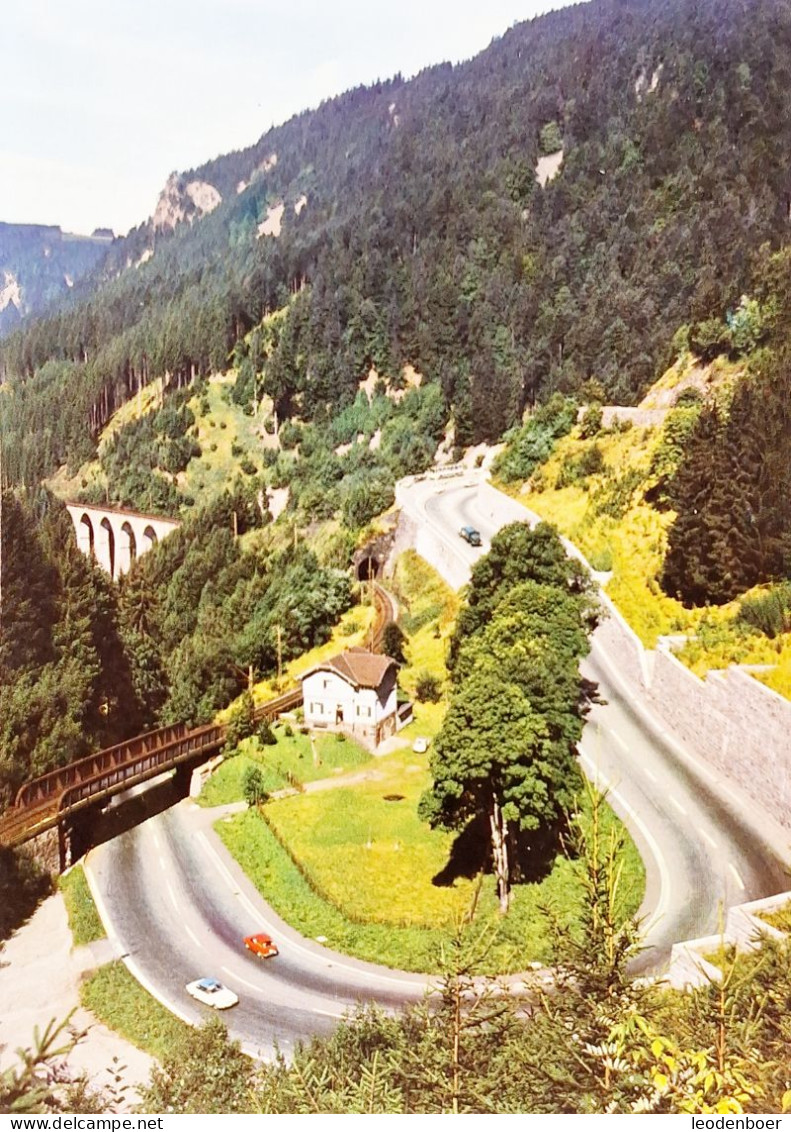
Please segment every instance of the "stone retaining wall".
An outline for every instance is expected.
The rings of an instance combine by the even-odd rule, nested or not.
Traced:
[[[701,680],[666,650],[646,650],[609,601],[604,602],[608,614],[595,634],[607,652],[617,658],[618,672],[635,691],[646,695],[653,710],[663,724],[713,768],[721,772],[782,826],[791,830],[791,703],[735,666],[723,671],[713,671]]]

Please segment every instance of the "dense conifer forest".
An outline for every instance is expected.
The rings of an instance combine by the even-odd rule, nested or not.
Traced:
[[[493,471],[507,485],[537,477],[561,438],[602,439],[602,403],[633,405],[672,362],[738,364],[737,378],[704,394],[690,387],[673,404],[649,467],[620,474],[593,444],[564,464],[558,487],[604,474],[593,508],[617,523],[635,497],[672,516],[655,587],[688,606],[721,605],[768,581],[772,589],[744,600],[737,616],[770,639],[791,628],[791,9],[785,0],[592,0],[514,27],[473,60],[352,90],[271,130],[252,146],[170,178],[171,205],[118,241],[47,316],[18,327],[0,342],[0,811],[25,779],[162,722],[206,723],[257,677],[324,641],[353,598],[347,566],[369,523],[393,503],[395,481],[480,442],[507,441]],[[144,1101],[155,1111],[230,1111],[254,1103],[257,1111],[703,1111],[788,1107],[788,950],[781,944],[745,962],[723,992],[712,986],[679,1003],[628,978],[638,927],[612,917],[614,858],[577,826],[575,853],[593,870],[579,934],[560,928],[557,992],[530,1005],[530,1025],[502,999],[466,978],[477,928],[461,927],[436,1010],[418,1009],[397,1020],[369,1011],[257,1076],[218,1026],[199,1031],[154,1074]],[[443,830],[489,814],[493,848],[514,850],[497,877],[504,909],[512,880],[525,879],[545,841],[566,830],[575,747],[592,691],[576,672],[596,615],[588,585],[547,527],[505,531],[476,570],[448,650],[449,713],[433,747],[421,817]],[[183,525],[114,584],[77,550],[68,514],[49,486],[68,475],[82,499],[180,516]],[[201,424],[210,416],[250,421],[249,444],[229,443],[232,472],[213,490],[197,491],[187,472],[202,455]],[[48,886],[27,861],[4,853],[0,904],[24,911]],[[502,798],[478,789],[505,774],[493,754],[482,777],[475,761],[509,727],[515,736]],[[228,1068],[229,1096],[202,1094],[206,1062]],[[135,398],[141,408],[102,435],[115,413]],[[196,183],[222,198],[210,211],[197,202]],[[285,494],[282,517],[272,521],[276,494]]]
[[[409,362],[440,386],[460,443],[498,437],[532,402],[552,390],[574,391],[595,376],[609,401],[632,402],[667,362],[675,330],[724,316],[754,286],[761,248],[779,248],[788,234],[791,16],[782,0],[707,2],[696,0],[599,0],[516,26],[468,64],[431,67],[409,82],[395,79],[349,92],[267,133],[256,145],[184,174],[179,184],[210,183],[224,200],[209,216],[189,215],[172,232],[148,222],[114,245],[103,265],[65,310],[8,339],[2,349],[3,411],[7,471],[13,480],[34,483],[62,462],[80,463],[113,410],[151,377],[167,373],[175,386],[227,366],[232,352],[267,311],[288,307],[285,325],[266,357],[254,361],[280,412],[319,421],[350,402],[371,364],[393,378]],[[539,158],[561,145],[563,158],[559,174],[542,186],[535,176]],[[257,235],[260,225],[280,202],[284,205],[281,235]]]

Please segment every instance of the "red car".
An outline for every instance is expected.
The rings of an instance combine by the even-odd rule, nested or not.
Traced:
[[[272,940],[270,936],[264,933],[260,933],[243,938],[245,947],[254,954],[264,958],[274,957],[278,955],[278,949]]]

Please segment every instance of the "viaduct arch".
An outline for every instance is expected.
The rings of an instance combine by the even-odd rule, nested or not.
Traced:
[[[86,556],[93,557],[99,566],[115,580],[127,572],[135,560],[180,526],[180,522],[130,511],[73,503],[66,503],[75,531],[78,547]]]

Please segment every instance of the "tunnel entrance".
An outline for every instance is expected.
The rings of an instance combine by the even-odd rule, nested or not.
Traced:
[[[378,578],[380,573],[381,565],[378,559],[374,556],[369,555],[361,559],[357,566],[357,581],[367,581]]]

